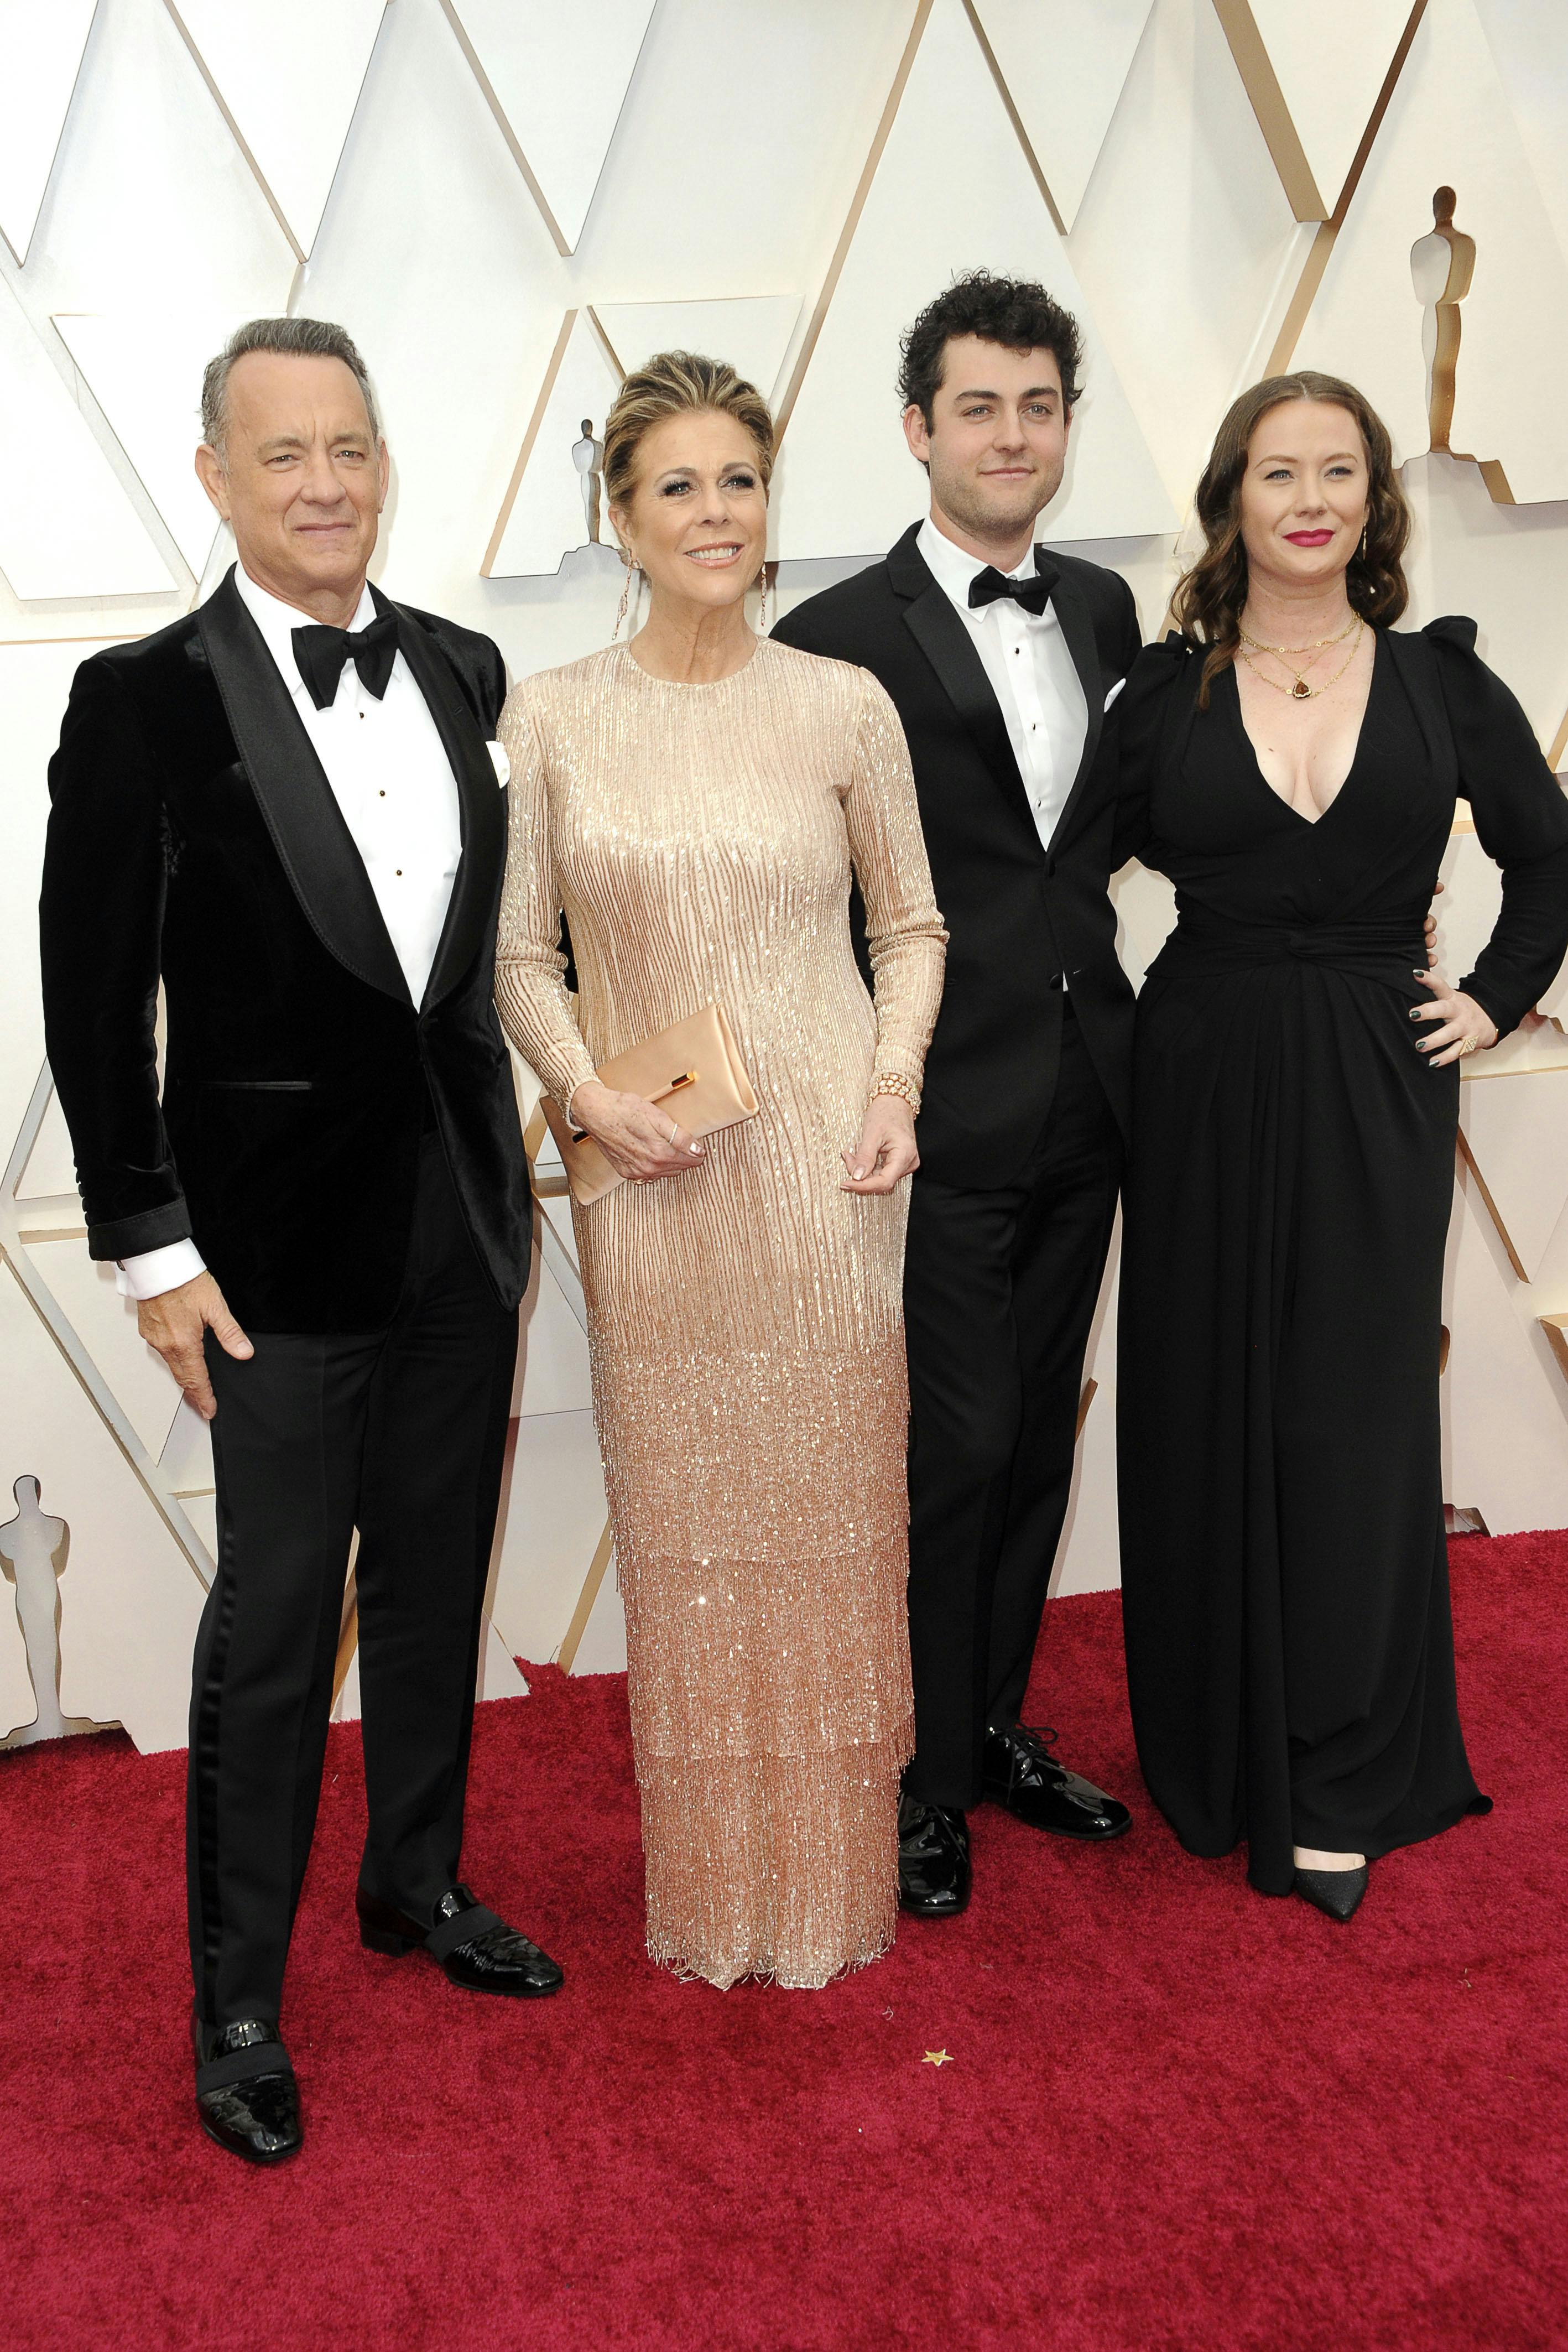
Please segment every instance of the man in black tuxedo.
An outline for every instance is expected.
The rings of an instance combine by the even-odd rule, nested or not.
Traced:
[[[340,327],[290,319],[252,321],[206,371],[198,473],[235,533],[240,562],[197,613],[140,642],[102,650],[78,669],[56,758],[41,912],[47,1051],[74,1148],[93,1256],[116,1261],[144,1334],[214,1429],[219,1559],[197,1639],[190,1733],[187,1855],[198,2116],[212,2138],[252,2162],[279,2161],[301,2143],[296,2080],[277,2028],[285,1961],[318,1804],[350,1542],[355,1528],[368,1832],[356,1898],[363,1943],[388,1955],[422,1948],[461,1986],[520,1996],[554,1991],[559,1968],[476,1900],[457,1876],[478,1644],[531,1230],[528,1177],[507,1056],[492,1003],[494,950],[507,842],[504,756],[492,740],[506,683],[500,653],[485,636],[389,601],[365,581],[389,471],[364,362]],[[162,980],[168,1048],[160,1099],[153,1023]]]
[[[1092,1842],[1121,1835],[1129,1812],[1057,1760],[1052,1735],[1019,1723],[1071,1486],[1083,1357],[1113,1224],[1128,1117],[1134,995],[1114,952],[1115,916],[1107,895],[1114,806],[1106,715],[1140,644],[1132,592],[1113,572],[1034,546],[1034,523],[1061,486],[1082,355],[1076,323],[1040,286],[974,272],[931,303],[904,340],[905,438],[931,478],[931,511],[881,562],[795,607],[773,631],[785,643],[868,667],[893,696],[909,744],[937,899],[950,931],[944,1001],[926,1065],[907,1244],[905,1307],[911,1393],[909,1604],[917,1738],[900,1813],[901,1901],[918,1916],[956,1916],[969,1900],[968,1809],[988,1795],[1033,1825]]]

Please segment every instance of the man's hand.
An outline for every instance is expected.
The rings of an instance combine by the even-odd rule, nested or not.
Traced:
[[[1436,941],[1437,920],[1435,906],[1426,918],[1424,926],[1426,948],[1429,968],[1436,969],[1438,960],[1438,953]],[[1436,883],[1434,898],[1445,890],[1446,885],[1440,879]]]
[[[242,1361],[254,1356],[254,1347],[235,1319],[210,1272],[205,1272],[172,1290],[138,1303],[138,1323],[141,1335],[163,1359],[187,1400],[204,1419],[210,1421],[218,1410],[204,1360],[204,1336],[209,1327],[226,1353]]]

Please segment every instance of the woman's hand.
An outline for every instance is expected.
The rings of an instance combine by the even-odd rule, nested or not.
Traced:
[[[873,1097],[867,1109],[860,1139],[854,1150],[841,1153],[850,1178],[841,1189],[862,1194],[886,1194],[920,1165],[915,1143],[914,1115],[908,1103],[896,1095]]]
[[[570,1114],[573,1125],[591,1135],[618,1175],[632,1182],[646,1182],[688,1171],[706,1158],[704,1147],[688,1133],[660,1103],[651,1103],[634,1094],[611,1090],[596,1080],[580,1083],[570,1095]]]
[[[1494,1045],[1499,1036],[1496,1026],[1475,999],[1451,988],[1439,971],[1415,971],[1412,977],[1432,992],[1432,1004],[1412,1007],[1409,1018],[1414,1022],[1441,1022],[1444,1025],[1418,1040],[1416,1050],[1429,1057],[1432,1066],[1441,1067],[1469,1053]]]

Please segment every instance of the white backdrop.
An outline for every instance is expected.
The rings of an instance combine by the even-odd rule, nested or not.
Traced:
[[[783,606],[881,552],[922,507],[893,397],[898,331],[953,270],[977,264],[1042,277],[1081,312],[1091,358],[1069,478],[1046,532],[1124,572],[1158,631],[1197,473],[1222,407],[1247,381],[1293,358],[1360,381],[1391,424],[1417,517],[1414,620],[1466,611],[1559,761],[1568,705],[1568,38],[1554,0],[0,0],[0,1521],[25,1475],[69,1535],[48,1554],[60,1593],[60,1706],[73,1723],[122,1721],[143,1748],[181,1742],[189,1643],[211,1562],[211,1455],[83,1241],[66,1141],[44,1077],[34,918],[48,759],[73,667],[96,643],[152,630],[191,608],[230,560],[190,470],[201,365],[241,319],[287,309],[342,320],[367,352],[384,405],[395,476],[376,573],[387,590],[491,632],[519,676],[608,639],[620,572],[586,535],[570,447],[586,415],[599,429],[621,370],[672,341],[723,352],[755,373],[786,420],[771,530]],[[1568,1522],[1568,991],[1561,982],[1524,1033],[1468,1077],[1449,1276],[1445,1491],[1494,1529]],[[517,1690],[512,1654],[601,1670],[623,1661],[568,1223],[558,1201],[530,1298],[484,1685]],[[1463,315],[1452,455],[1428,455],[1422,320],[1408,258],[1445,182],[1479,257]],[[1113,1270],[1096,1337],[1061,1587],[1115,1581]],[[1461,971],[1496,910],[1496,880],[1461,813],[1445,869],[1444,957]],[[1116,884],[1129,966],[1139,976],[1170,919],[1164,883],[1134,868]],[[37,1713],[19,1622],[0,1591],[0,1733],[21,1738]],[[41,1521],[22,1512],[0,1540],[40,1575]],[[340,1708],[356,1704],[348,1620]]]

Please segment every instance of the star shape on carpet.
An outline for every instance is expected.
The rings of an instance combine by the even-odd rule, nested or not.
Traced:
[[[925,2054],[922,2063],[933,2064],[939,2070],[944,2064],[954,2062],[946,2049],[936,2052],[927,2051]]]

